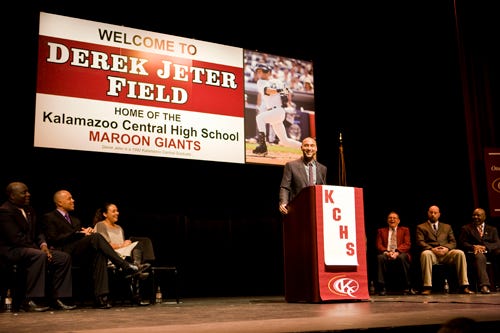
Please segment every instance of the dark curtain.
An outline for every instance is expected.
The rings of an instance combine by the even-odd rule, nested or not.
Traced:
[[[468,149],[471,182],[475,207],[486,207],[487,198],[484,159],[484,148],[491,147],[499,147],[498,139],[499,123],[499,109],[498,96],[500,96],[499,67],[500,54],[498,44],[500,33],[500,20],[497,12],[494,8],[495,1],[480,1],[453,0],[453,5],[462,87]]]

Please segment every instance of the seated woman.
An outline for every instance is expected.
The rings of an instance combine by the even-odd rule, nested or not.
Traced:
[[[105,239],[109,242],[113,249],[124,258],[131,261],[143,272],[132,278],[134,297],[134,301],[142,305],[140,294],[140,284],[138,279],[143,280],[147,278],[149,273],[145,272],[150,266],[150,262],[155,260],[154,252],[151,240],[146,237],[131,237],[127,240],[123,229],[118,223],[119,213],[117,205],[110,203],[105,203],[102,207],[97,210],[94,219],[94,228],[96,232],[102,234]]]

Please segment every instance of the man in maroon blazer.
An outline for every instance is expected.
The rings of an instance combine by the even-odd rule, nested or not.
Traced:
[[[408,227],[399,226],[400,220],[399,216],[396,212],[392,211],[387,215],[387,226],[378,229],[376,238],[377,258],[378,267],[377,272],[377,279],[379,290],[379,295],[383,296],[386,295],[386,279],[388,272],[403,272],[403,277],[405,285],[405,294],[415,294],[411,287],[410,271],[411,257],[410,253],[411,243],[410,231]]]

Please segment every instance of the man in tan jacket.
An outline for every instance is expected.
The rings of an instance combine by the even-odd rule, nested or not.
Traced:
[[[474,294],[469,288],[469,283],[467,275],[467,267],[466,258],[464,252],[456,248],[457,244],[451,225],[439,221],[440,215],[440,209],[436,206],[430,206],[427,213],[428,220],[418,225],[416,231],[416,244],[422,251],[420,257],[423,282],[423,288],[422,295],[430,295],[432,291],[432,273],[433,265],[440,263],[454,266],[457,272],[458,282],[460,286],[460,293],[465,294]]]

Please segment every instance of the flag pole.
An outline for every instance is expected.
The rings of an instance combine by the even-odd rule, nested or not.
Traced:
[[[340,131],[339,140],[339,185],[341,186],[345,186],[347,185],[346,180],[346,175],[345,164],[343,148],[342,141],[342,134]]]

